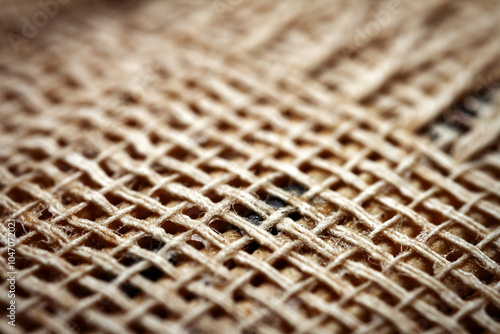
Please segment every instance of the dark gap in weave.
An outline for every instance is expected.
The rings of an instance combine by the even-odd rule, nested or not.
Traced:
[[[234,132],[238,129],[236,127],[225,120],[221,120],[217,122],[217,127],[220,131],[227,132]]]
[[[164,166],[160,163],[156,161],[152,163],[151,164],[151,169],[155,171],[157,173],[161,175],[170,175],[174,173],[170,168]]]
[[[155,190],[151,195],[152,198],[158,200],[162,205],[166,205],[173,202],[181,202],[182,200],[181,198],[173,194],[162,188]]]
[[[148,331],[139,321],[138,319],[134,319],[134,321],[133,321],[128,324],[128,326],[133,332],[138,333],[147,333]]]
[[[360,277],[358,277],[354,274],[350,273],[345,273],[342,275],[342,279],[347,281],[355,287],[357,287],[367,282],[368,280],[364,278]]]
[[[267,191],[261,189],[256,192],[257,197],[264,202],[275,209],[279,209],[280,208],[285,207],[289,204],[280,198],[273,196],[272,196],[266,192]]]
[[[179,131],[181,131],[185,130],[188,126],[188,124],[186,124],[182,123],[179,119],[173,116],[167,120],[170,127]]]
[[[165,244],[165,243],[154,238],[150,236],[145,236],[143,237],[137,241],[137,243],[140,247],[150,251],[157,252],[166,245]]]
[[[427,258],[418,253],[414,252],[412,252],[412,253],[405,257],[405,262],[422,271],[426,273],[431,276],[435,274],[434,269],[433,262]]]
[[[268,232],[275,236],[279,234],[280,232],[277,228],[273,226],[274,227],[270,227],[268,230]]]
[[[33,246],[47,251],[52,252],[54,251],[53,247],[54,245],[43,235],[38,233],[31,237],[30,237],[29,241],[26,243]]]
[[[274,125],[271,123],[267,122],[260,128],[264,131],[273,132],[271,131],[275,130]],[[276,130],[276,132],[279,132],[279,130]]]
[[[305,193],[308,189],[307,187],[303,185],[292,180],[289,176],[285,175],[286,176],[277,177],[274,181],[273,183],[278,187],[288,192],[294,193],[300,196],[301,195]]]
[[[105,270],[105,269],[98,267],[97,267],[90,271],[89,274],[90,275],[98,279],[110,283],[108,282],[112,282],[116,277],[116,275]]]
[[[18,312],[18,314],[16,314],[16,320],[15,324],[20,326],[20,328],[24,329],[25,332],[33,332],[41,328],[42,326],[41,324],[34,319],[28,316],[23,312]],[[6,305],[5,309],[2,305],[2,310],[8,309]],[[16,288],[17,290],[17,285]]]
[[[240,108],[235,110],[236,114],[236,115],[240,117],[241,118],[247,118],[249,115],[249,111],[244,108]]]
[[[56,307],[56,304],[51,302],[44,302],[40,304],[44,311],[45,311],[52,316],[54,316],[56,315],[58,311]]]
[[[151,313],[159,318],[164,320],[168,318],[172,315],[166,308],[161,305],[155,305],[154,307],[150,308],[150,311]]]
[[[32,182],[33,182],[40,186],[40,188],[45,189],[49,188],[54,186],[55,182],[43,172],[39,172],[36,176],[32,178]]]
[[[153,186],[151,182],[149,181],[147,177],[143,176],[136,176],[128,182],[126,184],[127,187],[135,191],[142,192],[144,192],[148,190]]]
[[[268,326],[270,326],[275,329],[282,333],[292,333],[294,330],[294,326],[289,323],[285,318],[283,318],[276,312],[271,308],[269,313],[263,318],[263,323]],[[292,300],[292,304],[294,302],[293,298]]]
[[[297,221],[303,217],[298,211],[294,211],[296,212],[293,212],[287,215],[287,217],[295,221]]]
[[[185,255],[179,251],[177,250],[172,250],[174,251],[169,251],[167,254],[167,260],[173,265],[177,267],[191,260]]]
[[[86,318],[82,316],[78,315],[73,318],[73,319],[69,321],[69,326],[74,332],[79,333],[91,333],[96,331],[96,327]]]
[[[404,251],[406,247],[404,247],[400,244],[396,244],[394,241],[387,237],[383,235],[378,235],[372,239],[373,243],[379,247],[384,251],[389,252],[392,256],[396,257],[399,254]]]
[[[265,96],[256,96],[254,99],[254,103],[262,105],[271,105],[272,103],[271,99]]]
[[[141,291],[141,290],[131,283],[125,282],[121,284],[120,283],[119,289],[131,298],[133,298],[142,292]]]
[[[424,317],[422,315],[418,310],[418,309],[408,307],[402,310],[403,314],[404,314],[411,320],[416,323],[420,330],[422,331],[426,331],[436,326],[435,325],[432,321],[431,321]]]
[[[92,121],[89,120],[85,118],[78,118],[76,120],[80,129],[85,131],[89,131],[96,128],[92,122]]]
[[[255,175],[261,177],[265,175],[269,174],[273,172],[273,170],[267,167],[266,167],[259,163],[257,163],[249,169]]]
[[[105,132],[104,135],[104,137],[108,140],[113,143],[119,143],[123,142],[124,138],[117,134],[112,132]]]
[[[228,259],[230,260],[226,260],[223,264],[228,270],[231,270],[237,266],[236,262],[232,259]]]
[[[28,166],[25,164],[21,164],[23,165],[12,165],[8,167],[9,172],[13,174],[14,176],[18,177],[24,174],[31,172],[32,169]]]
[[[171,157],[180,161],[188,161],[194,158],[195,156],[187,150],[184,148],[180,146],[175,146],[166,153]]]
[[[8,224],[14,224],[15,229],[14,233],[16,238],[19,238],[29,233],[32,230],[27,226],[25,226],[24,221],[24,219],[20,217],[14,218],[3,218],[3,217],[7,217],[6,210],[1,210],[4,208],[0,206],[0,218],[1,216],[3,221],[4,221]],[[6,241],[8,240],[3,240]]]
[[[287,206],[289,204],[287,203],[281,199],[276,197],[270,197],[265,200],[265,203],[276,209],[282,208]]]
[[[80,218],[89,220],[94,221],[102,217],[107,216],[106,212],[99,206],[92,202],[90,202],[84,207],[75,214],[76,216]]]
[[[207,89],[205,94],[213,100],[217,102],[223,102],[223,101],[220,95],[213,91],[214,90],[209,90]]]
[[[230,147],[226,147],[219,153],[219,157],[226,160],[245,159],[246,157],[244,154]]]
[[[64,253],[64,254],[60,256],[65,259],[67,262],[74,266],[78,266],[84,264],[89,264],[88,259],[84,258],[81,256],[77,254],[71,253]]]
[[[146,156],[140,152],[139,152],[135,146],[136,145],[128,144],[125,149],[125,151],[131,158],[135,160],[142,161],[146,159]]]
[[[210,175],[216,175],[220,173],[226,173],[226,170],[222,169],[223,168],[212,166],[209,162],[205,162],[203,163],[202,163],[197,167],[201,170]]]
[[[90,141],[85,139],[84,139],[77,141],[77,143],[78,151],[84,156],[89,159],[93,159],[97,157],[100,152],[96,146]]]
[[[254,241],[251,241],[250,243],[243,248],[243,250],[249,254],[253,254],[260,246],[258,242]]]
[[[186,241],[186,245],[187,244],[198,250],[200,250],[204,248],[205,246],[204,242],[199,240],[189,239],[191,240]]]
[[[196,296],[185,287],[183,287],[178,290],[180,296],[181,296],[188,302],[192,301]]]
[[[369,267],[376,271],[380,272],[382,271],[382,267],[380,263],[371,257],[369,253],[363,250],[359,250],[350,257],[350,260],[358,262],[363,264],[364,266]]]
[[[232,296],[233,300],[235,303],[239,303],[244,301],[246,300],[245,295],[245,293],[240,289],[235,289]]]
[[[223,234],[228,231],[233,230],[241,234],[241,230],[237,227],[223,220],[217,219],[212,221],[208,224],[212,229],[218,233]]]
[[[488,165],[485,164],[479,169],[490,177],[496,180],[500,174],[500,167],[498,164],[494,164]],[[491,145],[490,152],[495,155],[497,151],[500,150],[500,144],[499,146],[498,143],[500,143],[500,137],[498,137],[496,142]],[[495,145],[498,145],[499,147],[498,149],[495,149]]]
[[[187,216],[194,220],[197,219],[202,218],[205,214],[205,212],[199,208],[195,206],[194,206],[186,208],[182,212],[182,214]]]
[[[135,207],[135,209],[130,212],[131,215],[136,218],[142,220],[144,220],[148,218],[153,215],[157,215],[155,213],[146,208],[142,206],[139,205]]]
[[[54,268],[49,266],[44,266],[34,272],[33,275],[46,282],[53,283],[59,281],[63,276],[61,272]]]
[[[122,255],[121,255],[118,260],[119,263],[127,267],[133,266],[134,265],[142,261],[142,258],[134,254],[130,253],[126,253]]]
[[[22,148],[18,151],[27,155],[36,161],[40,161],[45,159],[49,157],[49,156],[43,149],[39,148]]]
[[[249,186],[251,184],[240,177],[237,175],[236,174],[228,183],[229,186],[240,189],[241,188],[245,188]]]
[[[148,137],[150,141],[153,145],[156,145],[161,142],[161,137],[155,132],[151,132],[148,136]]]
[[[140,272],[141,275],[150,280],[154,282],[158,280],[165,275],[162,270],[161,270],[157,267],[153,265],[153,266],[150,267]]]
[[[320,297],[326,301],[328,303],[330,303],[336,301],[340,299],[340,295],[336,292],[329,286],[322,282],[316,282],[318,283],[314,284],[310,291],[315,295]]]
[[[81,284],[77,281],[72,281],[68,283],[67,283],[65,287],[69,292],[73,294],[76,298],[81,299],[91,296],[94,292],[89,289]]]
[[[466,109],[458,107],[455,105],[450,108],[447,112],[443,114],[437,119],[436,123],[441,123],[463,134],[470,131],[472,125],[470,119],[471,118],[477,116],[471,112],[467,112]],[[433,133],[433,139],[438,134]]]
[[[462,95],[448,108],[438,115],[439,116],[429,124],[425,125],[418,133],[421,135],[426,135],[433,141],[437,141],[441,135],[438,126],[441,125],[453,130],[460,134],[465,134],[471,130],[474,122],[473,119],[481,116],[477,108],[478,104],[487,104],[491,102],[491,96],[494,91],[498,89],[494,83],[491,83],[477,90],[468,92]],[[449,153],[449,148],[444,149]]]
[[[245,218],[251,222],[253,224],[257,226],[260,226],[264,219],[259,215],[255,213],[252,213],[245,217]]]
[[[123,223],[120,219],[117,219],[110,223],[109,222],[108,228],[114,232],[116,234],[120,236],[122,236],[131,231],[132,231],[136,230],[132,227]]]
[[[261,273],[260,272],[256,274],[255,274],[250,281],[250,285],[251,284],[256,287],[260,286],[262,284],[267,280],[265,276]]]
[[[222,201],[225,198],[220,195],[214,190],[210,190],[204,195],[207,197],[214,203],[218,203]]]
[[[500,320],[500,308],[493,303],[494,302],[489,302],[484,308],[486,314],[496,322],[499,322]]]
[[[283,269],[288,266],[291,266],[289,262],[284,258],[280,258],[275,261],[274,262],[272,265],[275,269],[279,271]]]
[[[59,159],[55,161],[54,165],[60,170],[65,173],[67,173],[73,170],[73,168],[63,160],[61,159]]]
[[[52,218],[53,217],[52,213],[48,210],[48,208],[44,206],[42,210],[40,211],[35,212],[35,214],[39,220],[48,220]]]
[[[34,264],[35,264],[32,260],[26,257],[22,256],[21,256],[18,254],[16,254],[16,259],[15,266],[16,270],[22,270],[30,267]]]
[[[66,205],[78,204],[82,202],[83,202],[83,200],[80,196],[80,195],[75,193],[70,190],[65,190],[61,195],[61,202],[62,204],[68,206]]]
[[[291,108],[287,107],[288,108],[283,108],[281,111],[281,113],[284,117],[293,122],[300,122],[304,121],[304,117],[301,115],[296,111]]]
[[[140,98],[139,94],[135,94],[137,93],[130,91],[128,92],[122,92],[119,97],[120,100],[127,106],[139,103],[140,102]]]
[[[439,311],[445,315],[449,316],[453,315],[457,311],[455,307],[444,302],[442,298],[436,292],[432,291],[428,291],[421,296],[421,299],[431,305],[438,309]]]
[[[95,309],[99,310],[104,313],[107,314],[115,314],[120,312],[121,311],[121,307],[117,305],[114,301],[107,297],[102,297],[99,301],[94,304]]]
[[[178,234],[186,232],[188,229],[185,227],[170,220],[165,220],[165,221],[161,223],[160,227],[167,233],[173,235],[178,235]]]
[[[480,295],[477,291],[470,287],[466,284],[459,278],[450,273],[444,277],[441,281],[451,290],[455,292],[462,300],[468,301],[476,298]]]
[[[113,248],[115,245],[114,240],[111,239],[103,235],[101,235],[95,232],[91,232],[89,236],[85,239],[84,246],[85,246],[98,250],[102,250],[106,248]]]
[[[13,201],[21,204],[31,202],[34,200],[33,196],[31,195],[27,192],[17,187],[12,188],[7,194],[8,198],[9,196]]]
[[[99,190],[101,189],[101,185],[100,185],[91,178],[87,173],[88,172],[84,172],[80,177],[79,179],[82,184],[89,187],[94,190]]]
[[[331,151],[324,149],[322,151],[318,153],[318,157],[322,158],[320,159],[328,160],[334,158],[335,156]]]
[[[418,214],[425,218],[431,223],[437,226],[441,225],[443,223],[447,220],[441,212],[434,210],[426,208],[423,203],[419,203],[414,209]]]
[[[181,175],[177,177],[175,181],[185,186],[185,187],[192,188],[201,186],[201,183],[200,183],[193,178],[189,176],[185,175]]]
[[[219,306],[214,306],[209,312],[210,316],[214,319],[218,319],[224,316],[227,313]]]
[[[142,124],[136,119],[132,117],[129,117],[125,119],[124,118],[123,122],[125,126],[137,129],[141,129],[142,128]]]
[[[264,220],[260,215],[253,211],[249,209],[245,206],[241,204],[237,203],[233,205],[233,207],[234,211],[240,216],[246,219],[252,223],[253,224],[257,226],[261,225],[261,224]]]
[[[493,215],[475,207],[470,210],[469,211],[467,215],[472,218],[477,222],[492,230],[499,227],[500,225],[500,220],[496,219]]]
[[[454,262],[456,261],[464,255],[464,254],[462,251],[458,250],[454,250],[447,254],[446,254],[445,258],[450,262]]]
[[[465,317],[459,322],[469,333],[474,334],[484,333],[485,332],[485,328],[479,324],[473,319],[470,317]]]
[[[115,206],[117,206],[122,203],[123,203],[124,199],[110,192],[104,195],[106,199],[107,199],[109,203]]]

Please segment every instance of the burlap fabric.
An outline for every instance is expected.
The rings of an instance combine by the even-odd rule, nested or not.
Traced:
[[[1,246],[0,333],[394,333],[500,333],[500,118],[499,109],[500,3],[496,1],[260,1],[240,0],[113,2],[48,0],[42,3],[3,1],[0,55],[0,186]],[[11,275],[15,276],[15,327],[9,325],[9,315]]]

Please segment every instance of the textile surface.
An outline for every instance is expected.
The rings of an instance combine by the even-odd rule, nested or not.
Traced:
[[[500,62],[500,1],[269,1],[229,0],[199,1],[46,1],[36,2],[0,1],[0,218],[0,309],[0,333],[500,333]]]

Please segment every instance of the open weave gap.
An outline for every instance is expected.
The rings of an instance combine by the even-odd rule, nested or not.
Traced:
[[[14,47],[8,39],[2,39],[0,63],[0,217],[1,310],[8,308],[8,225],[13,222],[16,228],[16,327],[9,326],[5,317],[0,320],[0,332],[209,333],[444,333],[500,333],[500,118],[498,1],[464,2],[444,1],[275,2],[218,0],[210,2],[174,1],[115,2],[83,1],[66,4],[32,37]],[[33,18],[40,7],[0,1],[7,7],[1,34],[23,35],[21,17]]]

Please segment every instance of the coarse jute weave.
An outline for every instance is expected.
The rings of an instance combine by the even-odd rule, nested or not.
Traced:
[[[62,1],[20,2],[0,0],[0,218],[0,287],[0,333],[500,333],[500,1],[305,1],[224,0],[202,1]],[[9,305],[15,305],[15,324],[10,317]]]

